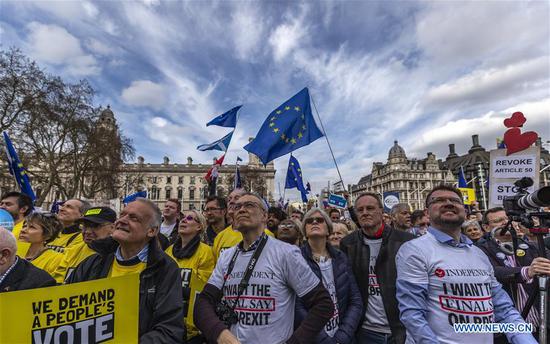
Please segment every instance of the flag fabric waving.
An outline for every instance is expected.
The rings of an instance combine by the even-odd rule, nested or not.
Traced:
[[[285,189],[289,189],[296,188],[300,191],[303,203],[308,201],[307,196],[307,191],[303,183],[302,172],[298,161],[292,154],[289,160],[289,164],[287,174],[285,185]]]
[[[223,164],[223,161],[225,157],[225,154],[220,157],[220,158],[216,160],[212,167],[208,170],[206,175],[204,177],[205,180],[210,183],[212,181],[212,177],[217,177],[217,172],[218,174],[217,168]]]
[[[214,125],[224,127],[230,127],[235,128],[236,126],[237,118],[237,114],[242,105],[238,105],[240,106],[235,107],[228,111],[216,117],[206,124],[206,126]]]
[[[238,164],[236,167],[234,183],[234,189],[238,189],[242,188],[242,183],[240,171]]]
[[[217,150],[221,151],[226,152],[232,138],[233,132],[235,131],[231,131],[231,132],[222,138],[209,144],[206,144],[200,145],[196,148],[200,151],[213,150]]]
[[[5,142],[9,168],[10,172],[15,178],[18,185],[20,187],[21,193],[25,194],[31,198],[33,202],[37,199],[32,189],[29,178],[27,174],[26,170],[23,165],[19,159],[11,140],[6,132],[3,132]]]
[[[463,167],[461,166],[459,171],[458,178],[458,187],[461,188],[466,188],[468,187],[467,184],[463,169]]]
[[[308,89],[305,88],[271,112],[265,121],[254,139],[244,147],[244,149],[258,156],[264,165],[278,157],[282,156],[309,144],[314,141],[323,136],[316,124],[311,111],[310,97]]]

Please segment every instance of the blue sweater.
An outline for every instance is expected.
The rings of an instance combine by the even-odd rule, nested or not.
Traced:
[[[354,342],[354,336],[363,314],[363,302],[349,262],[347,256],[339,250],[327,244],[327,249],[331,257],[338,305],[338,311],[340,315],[338,329],[333,338],[329,337],[324,330],[320,332],[315,341],[317,343],[340,343],[345,344]],[[301,248],[302,254],[314,273],[322,280],[321,270],[313,258],[311,249],[307,241]],[[307,311],[301,299],[298,299],[296,303],[295,327],[299,326],[300,322],[306,317]]]

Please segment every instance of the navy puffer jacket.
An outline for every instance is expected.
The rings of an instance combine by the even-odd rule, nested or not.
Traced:
[[[337,297],[339,317],[339,323],[338,330],[331,339],[323,329],[318,335],[315,342],[324,344],[335,343],[354,343],[354,335],[362,317],[363,304],[360,292],[347,257],[343,252],[327,244],[327,248],[328,252],[331,257]],[[322,280],[322,277],[320,268],[313,258],[311,248],[307,242],[301,248],[302,254],[314,273]],[[307,310],[299,297],[296,303],[295,327],[299,326],[300,322],[307,316]]]

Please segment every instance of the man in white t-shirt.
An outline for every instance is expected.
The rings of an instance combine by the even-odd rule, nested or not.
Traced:
[[[272,344],[285,343],[301,343],[315,337],[332,315],[334,310],[330,296],[319,279],[308,266],[297,247],[275,239],[264,234],[264,228],[267,217],[267,209],[262,199],[252,193],[244,193],[234,204],[234,228],[242,233],[244,239],[240,244],[222,252],[211,277],[197,300],[194,316],[195,323],[209,342],[226,343],[268,343]],[[301,297],[309,311],[308,316],[294,332],[294,310],[296,297]],[[216,307],[223,301],[234,315],[234,321],[222,322],[216,313]],[[253,267],[248,284],[239,295],[239,285],[249,266]],[[257,250],[261,250],[254,264],[250,263]],[[230,272],[229,265],[234,265]]]
[[[178,216],[181,210],[181,205],[178,199],[168,199],[165,204],[162,214],[163,218],[160,228],[159,234],[164,235],[168,240],[171,244],[176,239],[177,235],[178,220]]]
[[[517,325],[525,323],[505,291],[495,278],[493,268],[486,255],[461,233],[461,227],[466,215],[460,190],[449,186],[441,185],[433,189],[427,196],[426,203],[431,223],[427,234],[404,244],[400,249],[396,258],[397,270],[397,294],[402,322],[407,330],[407,343],[436,343],[455,344],[462,343],[493,344],[493,333],[463,333],[455,330],[454,324],[512,323]],[[506,333],[511,343],[537,343],[530,333]]]

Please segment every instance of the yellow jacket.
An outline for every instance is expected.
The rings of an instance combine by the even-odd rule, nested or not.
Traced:
[[[83,237],[79,228],[75,225],[64,229],[63,232],[59,233],[58,237],[53,240],[47,244],[47,247],[51,248],[56,251],[61,252],[71,247],[77,246],[83,243]]]
[[[25,257],[30,246],[30,243],[27,242],[23,242],[19,240],[19,236],[23,226],[24,220],[22,220],[14,225],[12,232],[15,237],[17,241],[17,254],[18,256],[23,258]]]
[[[57,283],[64,283],[64,282],[72,271],[85,259],[91,255],[97,253],[89,247],[83,242],[77,245],[76,245],[64,250],[61,261],[52,275]]]
[[[55,270],[63,258],[62,254],[51,249],[47,248],[37,257],[30,261],[33,265],[47,272],[52,276]]]
[[[165,252],[174,260],[180,268],[182,280],[182,285],[184,297],[184,305],[186,305],[184,313],[188,339],[198,335],[199,331],[194,324],[193,317],[194,304],[197,296],[202,290],[210,277],[215,265],[215,261],[213,256],[211,247],[201,242],[200,241],[200,235],[198,235],[188,243],[185,247],[181,248],[181,239],[178,238],[175,244],[168,247]]]

